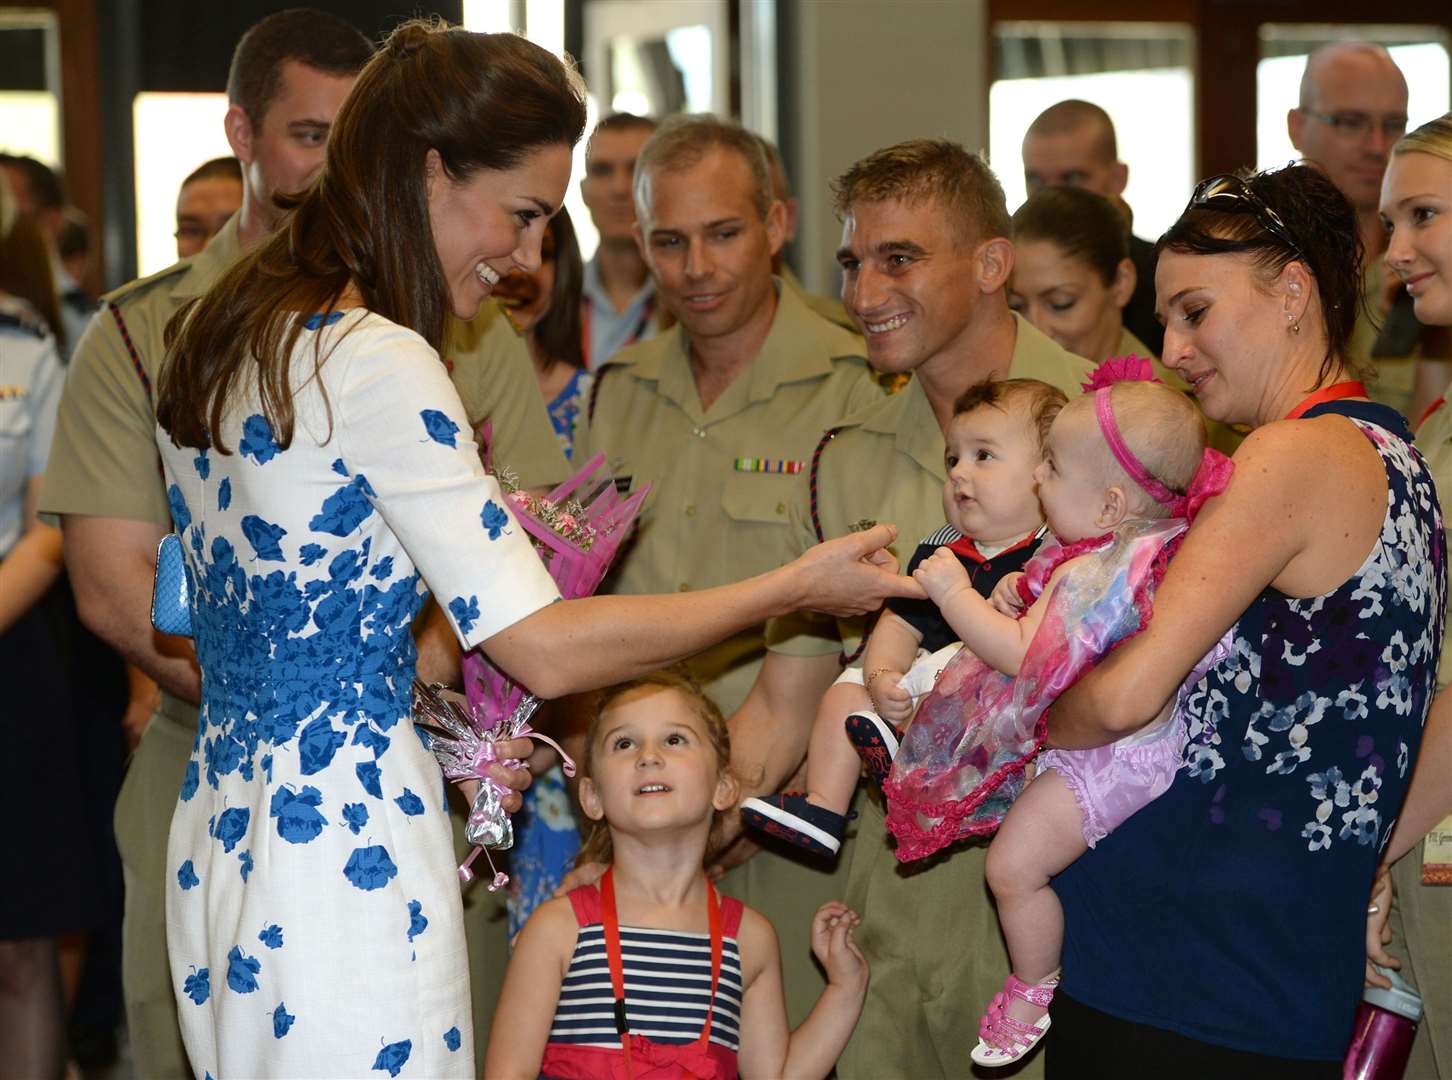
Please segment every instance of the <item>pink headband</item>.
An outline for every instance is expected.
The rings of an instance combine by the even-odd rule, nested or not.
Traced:
[[[1155,500],[1168,508],[1172,517],[1193,518],[1205,500],[1222,492],[1228,484],[1233,467],[1229,458],[1208,446],[1186,495],[1177,495],[1151,473],[1130,449],[1121,434],[1114,416],[1110,398],[1113,383],[1121,381],[1160,381],[1154,376],[1151,361],[1132,354],[1122,358],[1111,358],[1098,366],[1083,387],[1086,392],[1093,391],[1096,417],[1102,434],[1116,460],[1135,483]]]

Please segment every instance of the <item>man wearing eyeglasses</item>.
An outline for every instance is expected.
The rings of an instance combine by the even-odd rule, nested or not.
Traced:
[[[1408,87],[1401,72],[1385,49],[1370,43],[1346,42],[1325,46],[1311,54],[1301,81],[1299,105],[1288,113],[1289,139],[1305,159],[1321,167],[1357,211],[1367,255],[1379,255],[1386,246],[1386,236],[1376,210],[1391,147],[1407,128]]]
[[[1384,47],[1371,43],[1343,42],[1322,47],[1310,55],[1300,85],[1299,105],[1287,114],[1290,141],[1306,160],[1321,167],[1357,212],[1366,263],[1366,296],[1375,320],[1360,318],[1348,350],[1357,361],[1375,368],[1376,378],[1370,383],[1372,396],[1416,421],[1425,407],[1447,384],[1447,364],[1428,362],[1424,328],[1417,324],[1406,297],[1384,289],[1381,259],[1388,237],[1377,213],[1381,187],[1393,144],[1408,128],[1408,89],[1406,79]]]

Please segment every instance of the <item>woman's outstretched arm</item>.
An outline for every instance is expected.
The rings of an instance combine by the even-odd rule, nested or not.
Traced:
[[[887,597],[923,598],[920,585],[898,574],[896,561],[885,549],[898,534],[894,526],[881,525],[815,546],[792,563],[738,583],[689,593],[655,596],[600,596],[556,603],[531,614],[485,640],[481,646],[491,660],[538,695],[547,698],[601,687],[661,668],[696,653],[741,630],[795,610],[815,610],[838,616],[858,615],[877,609]]]

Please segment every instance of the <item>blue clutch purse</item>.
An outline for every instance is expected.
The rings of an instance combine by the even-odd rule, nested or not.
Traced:
[[[189,589],[181,540],[175,533],[169,533],[161,541],[158,547],[151,617],[153,626],[162,633],[187,637],[192,635]]]

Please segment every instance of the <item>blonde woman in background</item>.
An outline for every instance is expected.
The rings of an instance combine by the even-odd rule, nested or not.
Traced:
[[[1407,799],[1385,852],[1372,902],[1368,931],[1369,959],[1400,969],[1416,983],[1426,1009],[1406,1075],[1435,1080],[1452,1078],[1452,886],[1452,857],[1443,846],[1440,855],[1430,833],[1452,834],[1452,657],[1444,646],[1437,684]],[[1380,212],[1391,238],[1384,260],[1412,297],[1416,318],[1426,326],[1452,327],[1452,116],[1451,112],[1405,135],[1397,143],[1383,183]],[[1416,442],[1428,463],[1445,509],[1452,494],[1452,411],[1443,396],[1416,431]],[[1386,986],[1387,980],[1368,966],[1368,981]],[[1391,904],[1391,882],[1395,882],[1395,912]]]

